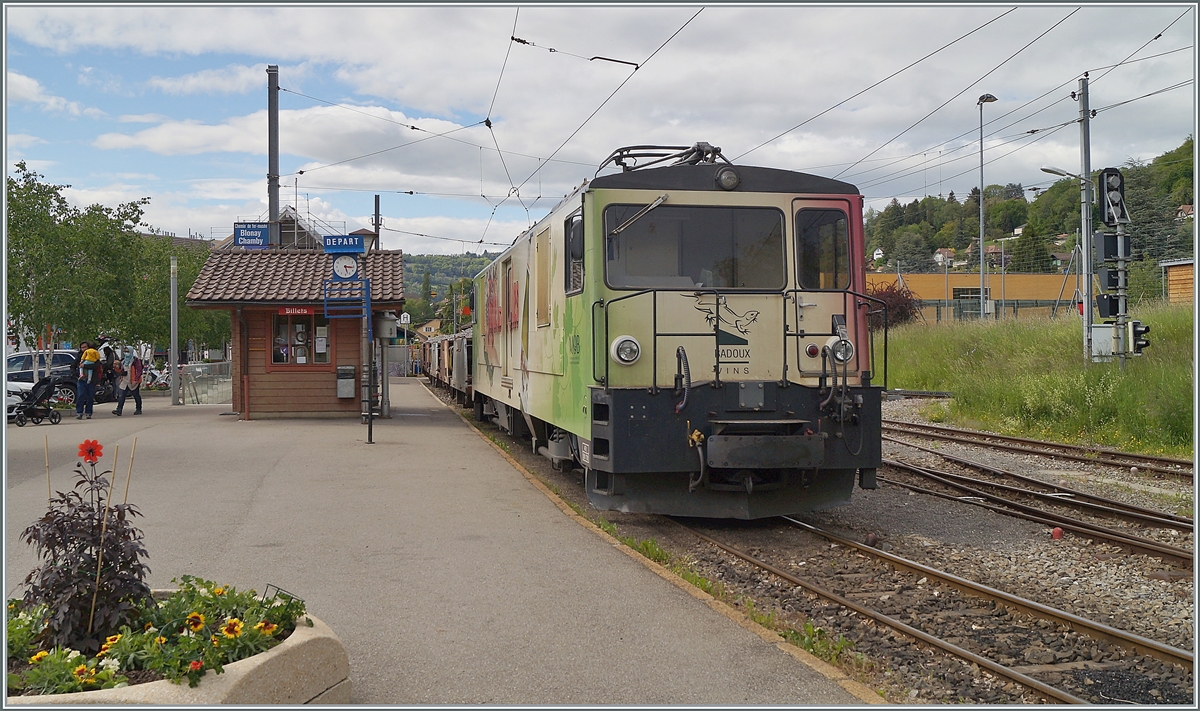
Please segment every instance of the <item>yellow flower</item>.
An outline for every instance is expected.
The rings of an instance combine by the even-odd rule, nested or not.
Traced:
[[[241,635],[243,630],[244,624],[242,621],[236,618],[230,618],[226,620],[221,632],[228,638],[235,638]]]
[[[266,620],[262,620],[253,627],[263,634],[269,636],[273,634],[278,626]]]
[[[186,626],[194,632],[202,629],[205,624],[205,618],[203,614],[197,612],[193,612],[188,615],[185,622]]]
[[[73,671],[73,674],[81,679],[88,676],[88,670],[86,664],[77,666]]]
[[[34,656],[29,659],[29,664],[36,664],[49,655],[49,651],[42,650],[37,652]]]
[[[161,645],[166,643],[167,641],[166,637],[161,636],[157,636],[154,641],[158,644]]]
[[[115,644],[117,642],[121,639],[122,635],[119,633],[114,635],[113,635],[106,638],[106,644],[111,645]]]
[[[225,594],[225,588],[222,586],[217,586],[212,591],[215,596],[221,596]]]
[[[210,637],[210,641],[211,641],[214,647],[219,647],[219,640],[218,638],[215,634]]]

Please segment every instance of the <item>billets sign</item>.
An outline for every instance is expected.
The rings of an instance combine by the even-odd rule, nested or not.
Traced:
[[[269,238],[269,223],[262,222],[234,223],[234,246],[250,249],[265,249],[270,247]]]
[[[365,253],[366,249],[366,245],[363,235],[323,235],[323,245],[325,253],[353,253],[358,254]]]
[[[313,315],[315,312],[315,307],[309,306],[291,306],[287,307],[279,307],[278,312],[281,315]]]

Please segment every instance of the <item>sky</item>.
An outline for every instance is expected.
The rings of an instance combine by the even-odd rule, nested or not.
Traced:
[[[4,5],[6,174],[21,160],[81,206],[151,198],[143,219],[150,227],[181,236],[227,237],[234,222],[267,219],[267,64],[279,65],[281,205],[295,205],[304,218],[331,235],[370,227],[376,194],[380,194],[384,247],[416,254],[497,251],[538,220],[620,146],[713,144],[735,163],[801,171],[852,182],[875,209],[932,195],[965,197],[980,181],[980,95],[997,97],[982,107],[985,183],[1048,187],[1056,178],[1039,170],[1045,164],[1080,173],[1079,79],[1088,72],[1092,169],[1155,158],[1196,132],[1196,12],[1194,4],[844,5],[435,5]]]

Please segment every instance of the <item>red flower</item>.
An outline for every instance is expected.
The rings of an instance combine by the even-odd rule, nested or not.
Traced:
[[[97,440],[86,440],[79,446],[78,455],[86,462],[94,464],[103,455],[102,446]]]
[[[195,660],[190,663],[189,667],[191,672],[196,672],[200,671],[203,667],[203,663],[199,660]]]

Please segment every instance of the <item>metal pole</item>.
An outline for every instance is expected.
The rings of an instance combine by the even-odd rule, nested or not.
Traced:
[[[1091,348],[1094,303],[1093,292],[1093,249],[1092,204],[1090,157],[1090,116],[1087,72],[1079,81],[1081,169],[1081,235],[1082,267],[1081,271],[1083,312],[1083,342],[1085,362],[1091,362],[1092,346]]]
[[[178,365],[178,269],[176,256],[170,256],[170,337],[169,368],[171,388],[171,405],[180,405],[181,380]]]
[[[1128,345],[1126,336],[1127,312],[1127,279],[1128,259],[1131,255],[1125,253],[1124,244],[1125,227],[1124,223],[1118,222],[1117,226],[1118,256],[1118,288],[1117,292],[1119,307],[1116,323],[1119,366],[1121,370],[1125,370]],[[1107,190],[1107,185],[1103,188]]]
[[[984,101],[982,97],[979,102],[980,124],[980,183],[979,206],[979,241],[980,263],[980,321],[985,320],[985,282],[986,266],[984,250],[985,229],[984,220],[984,145],[983,122],[983,109]]]
[[[268,77],[268,187],[269,209],[269,244],[274,247],[281,247],[279,217],[279,163],[278,76],[279,70],[277,65],[268,65],[266,72]]]

